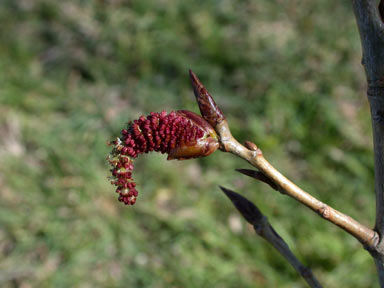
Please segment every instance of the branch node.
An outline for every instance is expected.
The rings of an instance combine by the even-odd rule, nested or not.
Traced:
[[[329,219],[331,214],[331,211],[329,206],[324,204],[318,211],[319,214],[322,218]]]
[[[244,144],[246,148],[252,151],[257,151],[258,149],[257,145],[254,143],[249,141],[245,141]]]

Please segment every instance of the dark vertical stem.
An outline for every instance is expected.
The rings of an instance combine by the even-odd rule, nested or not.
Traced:
[[[384,34],[383,23],[380,16],[376,1],[372,0],[353,0],[355,14],[360,33],[363,52],[363,58],[362,62],[364,66],[366,73],[368,85],[367,94],[371,109],[374,144],[375,168],[376,214],[376,228],[380,235],[383,235],[384,229]]]
[[[372,119],[373,136],[374,144],[375,173],[375,180],[376,202],[376,223],[375,227],[379,234],[381,239],[384,231],[384,198],[383,200],[384,186],[384,89],[380,88],[381,89],[374,89],[378,91],[372,92],[372,86],[368,90],[368,96],[370,104]]]
[[[362,64],[364,65],[368,86],[367,93],[371,111],[373,132],[374,148],[375,176],[376,208],[376,219],[375,230],[380,234],[380,241],[375,251],[370,251],[375,260],[381,287],[384,287],[384,252],[382,239],[384,232],[384,25],[382,20],[384,9],[384,4],[381,0],[378,7],[376,0],[353,0],[354,11],[361,39],[363,54]]]

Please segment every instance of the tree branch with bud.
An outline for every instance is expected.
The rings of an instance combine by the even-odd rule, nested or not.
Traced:
[[[371,109],[374,144],[375,169],[376,215],[375,229],[370,229],[361,223],[312,196],[284,176],[265,159],[261,150],[255,143],[247,142],[243,146],[232,136],[229,126],[222,112],[206,89],[193,72],[189,71],[194,93],[199,106],[202,117],[192,112],[183,110],[169,113],[164,112],[154,113],[146,117],[142,116],[137,120],[129,123],[127,128],[121,131],[121,136],[110,143],[112,150],[108,158],[111,167],[111,183],[117,187],[116,191],[119,195],[119,200],[127,205],[135,204],[138,193],[136,189],[136,183],[132,180],[133,161],[138,155],[154,151],[168,154],[168,160],[177,159],[181,160],[207,156],[219,148],[224,152],[229,152],[245,160],[258,170],[241,169],[237,171],[266,183],[276,190],[298,201],[312,210],[326,220],[341,228],[357,239],[372,256],[375,261],[379,277],[380,285],[384,288],[384,243],[383,239],[384,231],[384,102],[384,0],[353,0],[352,3],[360,34],[363,51],[363,64],[366,72],[368,88],[367,94]]]
[[[379,239],[378,233],[367,227],[350,217],[322,202],[300,188],[284,176],[265,159],[261,150],[256,144],[246,141],[246,147],[239,143],[232,135],[227,122],[221,111],[215,103],[212,97],[194,73],[190,70],[190,76],[195,93],[196,98],[199,105],[202,116],[214,127],[219,137],[220,149],[225,152],[229,152],[245,160],[258,169],[259,176],[264,175],[263,182],[274,185],[278,191],[291,197],[298,201],[317,213],[323,218],[348,232],[358,240],[368,249],[375,249]],[[213,117],[216,113],[217,117]]]
[[[226,118],[207,90],[194,73],[190,69],[190,77],[193,89],[202,117],[190,111],[180,110],[169,114],[164,111],[160,113],[152,113],[146,117],[142,116],[138,119],[128,123],[127,127],[121,131],[121,136],[109,144],[113,147],[108,159],[111,166],[111,183],[116,186],[116,191],[119,195],[118,200],[126,205],[135,205],[138,194],[135,183],[132,177],[133,167],[133,160],[141,154],[153,151],[168,154],[168,160],[178,159],[182,160],[207,156],[211,154],[219,148],[222,152],[229,152],[247,161],[259,171],[240,169],[236,171],[266,183],[276,190],[298,201],[317,213],[323,218],[346,231],[360,241],[371,254],[380,253],[379,248],[380,237],[378,233],[345,214],[322,202],[300,188],[284,176],[265,159],[261,150],[256,144],[246,141],[245,146],[239,143],[232,135]],[[276,244],[268,238],[274,246],[283,247],[284,245]]]

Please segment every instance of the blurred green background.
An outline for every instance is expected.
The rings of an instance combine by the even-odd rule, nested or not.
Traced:
[[[188,0],[111,0],[107,1],[1,0],[0,8],[0,287],[306,287],[304,282],[286,262],[246,224],[218,188],[222,185],[241,193],[257,204],[303,263],[310,266],[325,287],[377,287],[376,273],[372,259],[355,239],[329,224],[303,206],[262,184],[235,172],[234,168],[250,168],[247,163],[231,155],[218,152],[205,159],[185,161],[166,161],[166,155],[150,154],[136,160],[135,178],[139,185],[140,196],[135,207],[126,207],[116,200],[117,196],[108,181],[109,167],[105,159],[110,149],[105,143],[117,136],[127,122],[151,111],[186,109],[198,112],[188,78],[188,67],[193,69],[225,112],[234,134],[240,141],[251,140],[261,147],[267,159],[283,173],[317,197],[371,227],[374,221],[373,165],[371,131],[359,37],[350,0],[297,1]]]

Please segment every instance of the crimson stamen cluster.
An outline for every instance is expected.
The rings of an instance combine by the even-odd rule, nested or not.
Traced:
[[[153,151],[164,153],[169,153],[181,147],[192,147],[207,134],[203,127],[199,126],[194,120],[197,117],[201,117],[189,111],[182,111],[172,112],[167,114],[164,110],[160,113],[152,113],[146,117],[142,116],[139,119],[129,123],[127,129],[121,130],[121,136],[111,143],[114,147],[108,159],[112,167],[111,171],[113,176],[111,183],[117,186],[116,191],[119,195],[118,200],[127,205],[131,205],[135,204],[138,193],[136,189],[136,184],[132,178],[133,161],[139,154],[146,153]],[[205,154],[194,156],[192,157],[206,156],[208,152],[205,150]],[[193,114],[193,120],[187,117]],[[210,155],[216,148],[212,151],[208,151]],[[182,155],[178,156],[182,160]]]

